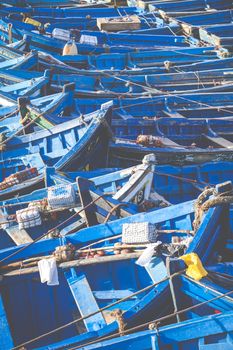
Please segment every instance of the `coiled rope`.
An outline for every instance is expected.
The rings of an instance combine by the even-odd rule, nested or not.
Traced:
[[[233,203],[233,190],[224,192],[219,194],[217,193],[215,188],[205,188],[203,192],[199,195],[194,205],[195,213],[195,217],[193,223],[194,232],[196,232],[198,229],[202,220],[203,214],[209,209],[216,206],[229,204]],[[214,196],[210,198],[209,199],[210,196]]]

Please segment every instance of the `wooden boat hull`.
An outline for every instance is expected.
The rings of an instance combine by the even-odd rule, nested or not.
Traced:
[[[193,72],[181,73],[154,74],[131,76],[127,76],[122,75],[117,77],[117,78],[113,76],[105,77],[98,74],[96,77],[88,77],[84,75],[74,74],[51,74],[51,82],[53,90],[60,90],[64,84],[70,83],[71,78],[73,83],[75,83],[76,93],[79,96],[85,96],[87,97],[95,94],[99,97],[106,97],[110,94],[111,98],[115,98],[117,94],[133,98],[137,92],[137,94],[147,93],[151,95],[161,94],[167,91],[174,94],[186,92],[191,89],[193,93],[198,92],[207,92],[232,89],[233,74],[233,70],[231,68],[209,71],[199,71],[198,76]],[[40,73],[35,71],[31,72],[22,73],[12,69],[11,71],[0,70],[0,81],[12,83],[13,82],[20,82],[34,78],[41,77]],[[199,83],[201,78],[202,84]]]
[[[209,349],[213,350],[219,347],[222,349],[226,350],[231,348],[232,344],[231,340],[229,339],[232,332],[232,321],[233,313],[231,311],[215,315],[207,316],[203,316],[200,318],[184,321],[167,326],[159,327],[157,331],[148,331],[140,332],[118,338],[114,338],[111,340],[102,341],[101,343],[96,342],[95,344],[89,346],[85,346],[85,350],[94,349],[101,349],[116,350],[121,349],[130,350],[133,345],[135,350],[165,349],[169,346],[171,346],[175,343],[179,346],[185,346],[187,350],[192,350],[194,345],[196,349],[200,350],[208,343]],[[211,337],[213,341],[208,341]],[[46,348],[40,348],[41,350]]]
[[[47,331],[50,323],[50,330],[63,322],[68,322],[73,319],[71,315],[78,305],[79,311],[82,313],[87,304],[83,302],[78,281],[84,281],[86,286],[89,279],[94,291],[100,290],[107,280],[112,283],[120,272],[126,269],[127,273],[121,281],[120,290],[130,288],[134,279],[134,274],[139,272],[132,259],[122,257],[121,261],[116,262],[118,258],[114,258],[115,261],[108,261],[108,265],[102,265],[106,259],[96,265],[95,270],[83,265],[81,271],[70,262],[61,264],[62,268],[66,270],[65,275],[60,274],[60,284],[57,288],[56,297],[50,300],[50,311],[46,308],[41,309],[39,300],[43,299],[43,303],[47,303],[50,298],[49,290],[38,281],[34,285],[34,295],[37,294],[37,307],[41,310],[40,315],[36,312],[31,319],[29,314],[24,314],[24,323],[18,323],[16,314],[10,316],[11,327],[16,327],[11,335],[6,321],[5,327],[8,332],[7,340],[12,343],[17,344],[24,342],[25,338],[25,324],[27,333],[30,326],[32,338]],[[205,266],[216,261],[216,253],[225,248],[227,231],[229,223],[228,219],[229,211],[220,207],[209,209],[186,253],[196,252]],[[192,220],[193,202],[158,210],[155,216],[153,212],[144,215],[139,214],[115,222],[80,231],[78,235],[72,235],[66,240],[80,246],[82,239],[82,233],[86,233],[85,238],[93,239],[96,232],[101,237],[101,230],[105,230],[105,238],[112,236],[121,230],[121,223],[126,222],[138,222],[148,220],[162,224],[160,227],[167,227],[170,219],[177,230],[181,228],[186,230],[192,227]],[[125,310],[124,319],[128,327],[140,325],[142,320],[152,320],[172,311],[173,307],[172,302],[168,302],[170,293],[169,283],[165,281],[140,298],[127,304],[122,303],[119,307]],[[40,343],[31,343],[28,348],[48,346],[49,341],[51,349],[58,349],[74,345],[79,345],[112,333],[119,329],[116,321],[106,326],[101,322],[105,322],[101,315],[95,320],[90,317],[85,324],[88,332],[77,336],[77,328],[64,328],[59,334],[43,338]],[[6,295],[11,299],[10,308],[13,304],[14,310],[18,310],[18,300],[14,296],[16,290],[22,295],[19,305],[23,306],[30,292],[31,280],[35,280],[37,273],[37,268],[25,268],[20,275],[15,270],[5,274],[2,286],[2,301],[5,308],[3,312],[4,317],[7,317],[9,308],[5,301]],[[167,271],[160,257],[154,259],[148,267],[153,282],[159,281],[166,276]],[[35,321],[35,315],[47,320],[48,324],[37,321],[37,330],[32,326]],[[148,275],[142,270],[144,278],[139,280],[144,282],[141,287],[149,284]],[[35,252],[35,247],[42,247],[43,242],[38,242],[34,247],[34,254],[41,254],[42,250]],[[54,248],[56,239],[50,242],[46,242],[46,247]],[[2,258],[14,250],[0,251],[0,257]],[[60,300],[65,296],[67,301],[63,311]],[[89,298],[92,294],[89,286],[84,296]],[[55,321],[50,318],[56,311],[58,317]],[[100,329],[93,328],[96,321]],[[229,301],[228,309],[232,307],[232,301]],[[93,272],[96,278],[91,283]],[[61,314],[55,309],[58,304]],[[109,278],[109,265],[111,269],[111,278]],[[19,252],[18,258],[26,253]],[[101,296],[99,306],[107,305],[101,302]],[[87,236],[87,230],[93,234]],[[133,274],[130,267],[134,268]],[[17,284],[17,289],[12,287]],[[107,270],[103,273],[105,266]],[[174,210],[177,214],[174,217]],[[132,276],[129,279],[128,273]],[[108,296],[106,291],[105,298]],[[67,289],[67,281],[69,286]]]
[[[115,34],[119,36],[119,39],[112,42],[109,39],[105,44],[101,43],[97,45],[87,44],[76,43],[77,49],[79,54],[88,54],[93,53],[93,49],[96,54],[111,52],[116,53],[141,51],[139,50],[148,51],[152,49],[150,48],[163,46],[163,41],[167,41],[167,46],[172,47],[183,47],[188,46],[185,37],[164,36],[164,40],[162,36],[157,38],[157,36],[152,36],[152,40],[148,40],[147,46],[144,47],[137,43],[139,39],[143,40],[144,36],[142,35],[138,35],[138,38],[133,39],[129,34]],[[11,23],[12,25],[12,38],[14,41],[21,40],[25,34],[26,35],[31,36],[31,42],[30,47],[38,50],[42,50],[46,52],[53,53],[62,54],[66,41],[61,40],[42,35],[36,33],[32,33],[34,27],[25,23],[18,21],[10,20],[6,19],[0,21],[1,27],[1,31],[3,40],[8,40],[8,24]],[[123,40],[125,41],[125,45],[119,45],[119,42]],[[124,40],[127,38],[128,36],[128,40]]]
[[[111,143],[110,147],[109,158],[109,166],[115,166],[124,167],[127,165],[134,165],[140,163],[142,159],[146,154],[151,153],[155,154],[155,160],[156,164],[164,164],[179,165],[198,164],[213,161],[213,162],[222,161],[233,161],[233,154],[232,150],[206,150],[208,149],[200,150],[182,150],[174,149],[172,150],[158,149],[147,147],[138,147],[138,145],[129,145],[123,142],[118,144],[116,143]]]
[[[19,245],[31,242],[43,234],[49,231],[55,226],[59,226],[60,235],[64,236],[80,228],[91,225],[91,220],[82,220],[79,216],[75,218],[75,210],[83,206],[83,194],[90,185],[90,196],[99,196],[97,190],[101,191],[100,195],[104,195],[105,201],[111,203],[108,205],[116,205],[123,202],[127,204],[128,209],[116,216],[112,214],[110,220],[132,213],[137,212],[139,208],[149,197],[153,180],[153,172],[154,168],[153,155],[146,157],[141,165],[109,174],[92,178],[90,183],[84,179],[75,181],[75,173],[71,174],[72,178],[57,173],[52,169],[47,169],[45,178],[46,188],[38,190],[26,195],[18,197],[18,200],[12,199],[2,202],[1,209],[1,217],[0,221],[3,223],[2,232],[1,249],[12,246],[12,243]],[[35,204],[48,198],[49,189],[53,188],[59,191],[60,185],[64,186],[69,185],[75,195],[75,201],[65,206],[58,207],[57,210],[52,210],[49,206],[42,210],[42,219],[40,225],[20,229],[17,221],[13,222],[8,220],[9,217],[16,217],[18,211],[27,209],[33,202]],[[104,206],[101,211],[102,217],[105,209],[105,208]],[[91,176],[92,172],[88,172],[86,176]],[[92,225],[94,224],[92,219]]]
[[[137,119],[119,120],[113,121],[112,127],[115,135],[115,139],[110,146],[109,159],[111,166],[124,166],[127,164],[137,164],[145,154],[154,153],[157,164],[178,164],[176,165],[201,163],[211,161],[233,161],[233,141],[231,129],[232,125],[231,119],[227,120],[208,120],[180,119],[172,118],[162,118],[154,121]],[[152,139],[155,141],[154,145]]]
[[[29,181],[18,184],[1,191],[1,198],[8,198],[13,194],[19,194],[28,193],[33,187],[36,188],[43,186],[44,182],[44,173],[46,166],[52,165],[58,170],[77,170],[97,168],[103,168],[106,164],[109,136],[109,124],[111,121],[111,109],[107,110],[104,109],[89,116],[91,118],[80,120],[77,118],[45,130],[37,131],[34,133],[22,136],[18,136],[14,135],[15,131],[13,131],[14,137],[10,138],[8,143],[4,152],[4,158],[0,164],[1,174],[1,182],[6,177],[24,169],[25,169],[25,163],[27,168],[35,167],[38,171],[38,176]],[[66,94],[70,97],[69,92],[57,96],[60,103],[65,101]],[[53,109],[56,104],[54,99]],[[25,162],[21,162],[25,158]]]

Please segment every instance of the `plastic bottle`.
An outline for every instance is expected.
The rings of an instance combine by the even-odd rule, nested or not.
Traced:
[[[76,44],[74,38],[72,40],[67,42],[64,47],[63,50],[62,56],[63,54],[63,56],[68,55],[77,55],[78,53],[77,45]]]

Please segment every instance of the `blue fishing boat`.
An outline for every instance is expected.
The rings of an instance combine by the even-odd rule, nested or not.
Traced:
[[[199,291],[195,288],[194,300],[200,296],[199,303],[199,308],[207,305],[209,308],[207,316],[203,316],[194,318],[198,310],[198,306],[189,306],[193,316],[190,320],[190,313],[187,319],[167,326],[162,326],[152,322],[148,325],[152,329],[154,325],[155,330],[138,332],[116,338],[109,336],[109,340],[95,342],[91,345],[81,348],[86,350],[101,349],[116,350],[121,349],[129,350],[133,347],[138,350],[164,349],[175,344],[180,347],[185,345],[187,350],[192,350],[194,347],[199,350],[206,346],[213,350],[219,347],[222,349],[231,349],[232,345],[232,341],[230,336],[232,332],[232,321],[233,313],[230,307],[228,312],[224,306],[223,310],[219,307],[220,301],[222,305],[229,300],[224,294],[222,290],[218,293],[219,286],[215,285],[211,286],[217,291],[210,290],[205,284],[198,282]],[[196,287],[197,283],[188,281],[189,284],[185,281],[190,290]],[[182,288],[182,297],[187,297],[191,299],[189,295],[184,293]],[[221,299],[217,305],[215,298]],[[181,308],[181,316],[185,315]],[[208,294],[204,300],[202,296]],[[231,277],[228,273],[228,282]],[[214,314],[208,314],[211,310]],[[47,349],[43,347],[42,349]]]
[[[175,94],[190,91],[194,93],[201,90],[203,92],[230,90],[233,79],[233,71],[230,67],[229,69],[218,69],[210,71],[199,71],[198,76],[193,72],[158,74],[153,74],[132,76],[118,75],[116,76],[108,74],[96,74],[96,76],[88,76],[77,74],[54,73],[50,75],[50,81],[52,86],[49,90],[59,91],[63,86],[71,81],[75,84],[75,90],[78,96],[90,96],[97,92],[99,97],[114,98],[116,97],[115,93],[130,97],[135,97],[135,94],[148,94],[152,95],[161,94],[167,92]],[[11,84],[14,82],[27,82],[24,80],[37,79],[42,77],[41,73],[34,71],[23,72],[13,69],[6,71],[0,69],[0,82],[2,81],[6,84]]]
[[[48,6],[48,8],[60,8],[72,6],[84,8],[83,7],[93,8],[94,7],[103,7],[108,5],[111,4],[111,1],[105,0],[92,1],[84,0],[86,1],[72,0],[65,0],[67,1],[61,0],[52,0],[54,1],[42,0],[42,2],[41,2],[37,0],[8,0],[4,2],[8,4],[7,5],[19,6],[23,8],[32,7],[34,8],[39,7],[43,5],[44,7]]]
[[[194,94],[162,94],[158,96],[144,97],[143,96],[135,98],[127,98],[121,99],[116,97],[113,101],[113,116],[117,119],[134,119],[146,118],[173,117],[185,117],[191,120],[192,118],[197,119],[207,118],[211,119],[225,117],[229,117],[230,121],[232,114],[232,100],[233,96],[232,92],[225,93],[217,92],[214,95],[210,93],[201,93],[201,91]],[[94,99],[85,97],[87,98],[79,98],[75,99],[69,103],[70,108],[74,111],[73,118],[75,117],[74,113],[81,115],[96,111],[102,104],[110,102],[109,99],[103,98]],[[61,104],[61,99],[62,93],[36,99],[30,101],[25,100],[26,111],[32,111],[30,118],[35,118],[38,124],[39,122],[33,114],[39,115],[38,111],[36,111],[36,107],[41,108],[43,101],[55,101],[58,108],[62,111],[67,104]],[[50,126],[66,120],[56,117],[56,114],[43,113],[43,120],[49,120]],[[0,115],[8,114],[18,107],[14,106],[9,111],[3,110]],[[69,84],[66,90],[73,91],[75,85]],[[223,125],[228,122],[224,119],[218,122]],[[65,114],[72,119],[72,112]],[[0,125],[4,126],[7,120],[4,120]],[[17,116],[15,122],[19,123],[19,116]],[[11,120],[9,116],[8,123],[11,124]],[[21,112],[24,118],[23,111],[21,108]],[[203,110],[203,117],[201,113]]]
[[[165,42],[168,47],[185,47],[189,44],[185,36],[164,35],[162,36],[153,35],[147,35],[115,34],[109,34],[109,36],[101,35],[93,36],[93,40],[90,40],[89,35],[79,33],[80,40],[75,42],[77,52],[80,54],[88,54],[92,53],[99,54],[109,52],[116,53],[141,51],[150,50],[154,47],[155,48],[163,46]],[[34,49],[41,50],[52,53],[62,54],[67,41],[67,37],[64,41],[55,37],[51,38],[50,36],[51,32],[46,32],[48,35],[39,34],[34,31],[35,27],[32,25],[11,19],[5,18],[0,20],[2,38],[9,41],[9,24],[10,26],[10,38],[14,41],[22,39],[24,35],[31,35],[31,40],[30,47]],[[55,28],[50,28],[51,31],[59,26],[56,23]]]
[[[28,70],[35,68],[38,61],[37,53],[33,52],[32,53],[26,56],[22,55],[22,53],[11,59],[2,60],[0,63],[0,69],[4,69],[5,70],[14,68],[16,69],[25,70],[30,69]]]
[[[117,17],[127,15],[131,15],[140,13],[142,11],[136,7],[131,7],[125,6],[127,7],[111,8],[100,8],[90,9],[92,8],[82,9],[73,7],[63,8],[64,9],[59,8],[39,7],[35,8],[33,7],[29,7],[23,8],[23,12],[21,7],[10,6],[4,6],[4,4],[1,4],[1,10],[8,14],[13,13],[17,14],[23,13],[30,16],[39,16],[40,18],[47,17],[58,17],[66,19],[68,17],[80,17],[84,18],[89,15],[93,18],[104,17]]]
[[[188,164],[211,161],[212,160],[226,160],[233,161],[233,152],[232,134],[230,130],[232,124],[232,120],[224,120],[222,125],[220,120],[190,120],[171,118],[161,118],[154,122],[155,129],[153,129],[152,123],[133,119],[115,121],[112,123],[115,139],[111,144],[109,157],[111,166],[124,166],[127,164],[134,164],[138,162],[145,153],[155,153],[156,164]]]
[[[51,76],[49,71],[45,71],[44,75],[42,77],[38,78],[33,78],[29,80],[21,82],[10,84],[9,83],[9,78],[8,78],[7,84],[3,85],[3,83],[0,87],[0,98],[1,104],[4,104],[3,100],[4,100],[15,103],[19,97],[32,97],[34,98],[43,96],[48,94],[50,87],[50,80]]]
[[[199,31],[200,27],[206,27],[218,25],[230,24],[232,20],[232,14],[230,10],[224,10],[222,11],[217,11],[209,12],[205,11],[201,13],[188,13],[190,12],[184,13],[172,13],[162,12],[161,14],[163,18],[170,18],[171,16],[171,21],[178,21],[182,28],[186,33],[190,35],[194,35],[199,37]]]
[[[2,61],[14,58],[18,58],[22,56],[22,52],[24,51],[28,51],[29,49],[29,47],[30,37],[24,37],[23,39],[14,43],[15,44],[10,44],[6,45],[4,42],[0,41],[1,45],[0,46],[0,62],[2,62]]]
[[[133,165],[141,161],[142,157],[150,152],[156,154],[156,164],[171,162],[171,164],[189,164],[213,160],[232,161],[232,118],[214,118],[207,120],[199,114],[199,119],[185,118],[172,107],[162,106],[163,98],[159,96],[157,103],[152,104],[150,111],[151,115],[145,117],[146,111],[154,98],[137,100],[136,107],[131,102],[135,99],[123,100],[126,105],[115,109],[111,132],[113,133],[114,139],[110,146],[109,160],[111,166],[123,167],[129,162]],[[24,130],[30,138],[47,133],[49,138],[48,128],[57,129],[78,123],[80,126],[83,122],[82,114],[92,106],[87,104],[87,99],[78,99],[67,103],[66,99],[72,95],[73,85],[69,84],[65,89],[63,93],[45,98],[41,98],[33,101],[34,106],[47,100],[51,101],[44,109],[43,118],[41,113],[27,105],[27,101],[20,101],[19,111],[1,122],[0,125],[7,138]],[[184,101],[188,107],[193,104],[201,105],[206,103],[198,102],[199,96],[207,98],[207,94],[193,95],[189,98],[183,94],[174,96],[173,106],[181,108]],[[5,160],[14,149],[13,140],[6,143]],[[46,165],[55,165],[56,161],[46,157]],[[109,101],[99,99],[95,103],[105,107],[104,101],[108,105]],[[38,125],[46,130],[35,131],[33,124]],[[61,117],[56,114],[60,112],[64,113]],[[164,118],[158,118],[160,112]],[[77,119],[76,109],[80,118]],[[182,101],[180,106],[176,101]],[[86,121],[92,118],[88,115]],[[223,97],[230,98],[229,94]],[[94,100],[89,100],[91,104]],[[167,100],[173,97],[169,96]]]
[[[41,164],[53,166],[59,170],[83,169],[85,166],[94,167],[103,167],[106,162],[106,157],[109,135],[109,128],[108,124],[111,119],[111,110],[104,108],[82,118],[74,118],[59,124],[49,129],[35,131],[28,134],[22,135],[22,133],[30,129],[30,125],[34,124],[33,120],[23,126],[18,125],[18,116],[16,126],[8,136],[2,136],[1,146],[4,151],[2,154],[2,162],[3,166],[2,173],[5,173],[4,166],[4,162],[13,159],[17,162],[17,159],[28,155],[39,154],[38,161],[38,168],[36,165],[36,159],[34,159],[33,166],[37,168],[33,180],[28,182],[29,188],[33,183],[40,182],[43,178],[41,171]],[[44,110],[48,112],[56,108],[56,98]],[[63,96],[58,96],[60,108],[66,97],[66,92]],[[3,127],[2,131],[9,131],[9,129]],[[41,112],[36,117],[42,117]],[[61,111],[65,111],[63,106]],[[96,159],[96,154],[100,155]],[[11,122],[10,127],[14,126]]]
[[[79,349],[138,350],[181,348],[203,350],[232,349],[232,270],[233,134],[233,110],[232,5],[230,1],[216,0],[128,0],[129,7],[120,7],[126,0],[82,0],[5,0],[0,6],[0,247],[0,350],[26,349],[51,350]]]
[[[145,214],[137,214],[126,218],[85,229],[75,234],[66,237],[65,244],[72,243],[72,247],[60,248],[60,239],[38,242],[19,250],[14,249],[0,252],[1,270],[3,277],[1,285],[2,316],[4,320],[4,336],[2,340],[5,347],[26,346],[30,349],[38,347],[56,349],[79,347],[114,333],[123,332],[141,324],[170,314],[174,309],[173,290],[169,283],[169,272],[164,261],[165,257],[178,257],[195,253],[206,267],[218,264],[218,256],[228,251],[227,239],[231,236],[229,221],[229,208],[221,204],[224,197],[227,202],[227,192],[232,191],[229,182],[202,194],[203,201],[198,201],[200,208],[206,208],[202,217],[196,210],[195,223],[195,237],[192,236],[194,213],[193,201],[162,209]],[[154,242],[161,242],[154,251],[155,255],[145,267],[134,262],[142,253],[139,247],[144,245],[146,236],[140,237],[143,232],[132,227],[134,234],[130,235],[129,226],[136,222],[137,228],[146,223],[156,225]],[[58,264],[59,285],[52,287],[42,285],[39,279],[37,261],[50,253],[58,246],[54,254],[57,258]],[[189,286],[200,292],[192,297],[191,302],[202,295],[202,300],[210,303],[203,311],[209,314],[213,313],[217,305],[211,305],[211,300],[221,288],[212,284],[217,289],[216,293],[207,282],[208,294],[201,292],[198,284],[189,281]],[[170,264],[171,274],[177,272],[178,276],[184,272],[185,263],[180,259]],[[221,310],[232,310],[232,298],[224,298],[218,306]],[[34,291],[33,306],[34,313],[25,312],[32,286]],[[24,308],[23,322],[18,322],[19,308]],[[208,196],[217,190],[216,197],[208,200]],[[95,255],[84,259],[92,249]],[[117,237],[113,241],[114,235],[120,235],[122,244]],[[66,303],[59,302],[66,297]],[[78,324],[78,320],[84,321],[82,325]],[[15,293],[21,296],[15,299]],[[116,305],[119,312],[114,312]],[[17,258],[21,261],[13,263]],[[181,303],[189,301],[181,299]],[[217,208],[210,206],[218,204]],[[42,299],[44,307],[40,306]],[[122,249],[121,255],[117,252]],[[22,259],[25,259],[22,268]],[[230,291],[227,287],[223,290]],[[95,245],[89,244],[95,241]],[[77,255],[74,259],[74,251]],[[52,316],[56,313],[56,319]]]
[[[175,21],[178,19],[181,21],[194,25],[200,26],[211,25],[229,23],[231,22],[231,17],[232,15],[230,10],[220,10],[216,11],[212,9],[208,11],[204,10],[204,11],[171,11],[172,12],[166,11],[159,11],[159,12],[162,16],[162,17],[167,15],[169,17],[173,17]]]
[[[72,113],[73,100],[72,102],[74,88],[72,84],[65,85],[60,93],[45,96],[33,99],[31,104],[28,96],[19,96],[16,103],[14,96],[11,94],[3,93],[3,98],[1,99],[0,118],[1,116],[0,125],[0,131],[9,137],[11,134],[28,133],[36,130],[36,125],[43,125],[46,120],[46,124],[43,126],[48,128],[54,124],[49,123],[43,116],[47,115],[47,118],[52,120],[54,113],[57,119],[57,124],[77,117],[78,116]],[[34,124],[28,127],[26,126],[34,112]],[[66,117],[66,115],[70,115],[74,118],[66,119],[61,117]]]
[[[5,86],[0,89],[0,96],[10,101],[14,101],[21,96],[43,96],[46,92],[49,93],[57,91],[61,91],[63,86],[72,80],[75,85],[76,97],[101,97],[113,99],[117,96],[132,98],[143,95],[153,96],[162,94],[169,91],[172,94],[183,93],[189,91],[192,93],[203,91],[201,93],[212,92],[232,91],[233,79],[232,70],[211,72],[213,74],[208,74],[206,79],[203,77],[201,85],[195,74],[183,74],[182,84],[178,73],[169,76],[174,82],[172,85],[172,81],[166,81],[170,74],[164,75],[142,76],[132,77],[127,79],[123,76],[113,77],[103,77],[89,78],[82,76],[72,74],[51,74],[47,71],[42,77],[40,72],[27,72],[24,76],[24,80],[22,80],[22,73],[14,75],[14,71],[9,73],[2,70],[0,73],[0,81],[3,81]],[[164,83],[158,84],[164,79]],[[25,80],[25,76],[30,79]],[[184,80],[187,75],[187,81]],[[18,84],[14,82],[18,80]]]
[[[62,28],[63,30],[67,30],[71,29],[73,34],[76,33],[77,35],[77,30],[92,30],[97,32],[101,29],[106,28],[108,32],[123,32],[129,30],[132,34],[136,34],[138,30],[140,31],[142,30],[159,29],[163,23],[163,20],[155,13],[139,13],[130,15],[123,11],[119,8],[117,16],[111,17],[103,17],[94,13],[92,17],[91,14],[81,17],[80,14],[75,15],[67,17],[46,16],[34,15],[32,17],[24,14],[2,14],[6,16],[6,17],[22,21],[27,23],[28,22],[34,25],[38,29],[46,27],[46,31],[51,32],[55,29]],[[168,35],[174,35],[171,30]],[[195,42],[192,37],[191,41]],[[147,34],[153,34],[151,32]],[[157,32],[153,33],[157,35]],[[104,18],[104,21],[101,19]]]
[[[76,72],[81,74],[90,75],[104,75],[107,73],[113,75],[132,75],[153,74],[176,73],[180,71],[187,72],[194,72],[198,70],[227,69],[232,67],[233,58],[218,59],[214,56],[208,57],[202,56],[197,52],[191,52],[192,49],[188,48],[184,51],[180,49],[177,57],[177,51],[171,48],[167,58],[167,50],[165,53],[165,57],[159,57],[164,54],[163,50],[158,50],[155,56],[155,52],[135,53],[128,53],[128,55],[120,54],[106,54],[89,56],[89,63],[84,55],[79,56],[66,56],[54,55],[55,61],[53,59],[50,54],[49,56],[43,55],[48,61],[47,65],[42,59],[41,62],[45,68],[49,68],[51,64],[56,64],[58,69],[61,68],[59,62],[79,68]],[[64,72],[68,72],[68,67],[63,66]],[[197,53],[198,56],[194,57]]]
[[[91,89],[100,91],[101,89],[119,93],[132,93],[147,92],[152,94],[156,94],[156,90],[160,94],[166,91],[177,94],[179,91],[195,90],[199,89],[203,91],[209,88],[216,87],[216,85],[221,86],[231,84],[233,79],[232,74],[233,70],[231,68],[227,69],[223,69],[207,71],[199,71],[198,76],[193,72],[157,74],[140,75],[134,76],[117,75],[117,77],[111,76],[110,75],[105,77],[97,76],[93,85],[88,85],[90,81],[84,76],[77,76],[73,75],[73,81],[76,85],[76,91],[80,91],[84,85],[86,89],[92,90]],[[59,79],[67,83],[70,78],[70,75],[58,75],[54,74],[51,78],[53,82],[59,84]],[[86,87],[84,84],[86,80]],[[202,83],[200,85],[200,79]]]
[[[227,47],[231,47],[232,45],[233,40],[232,33],[232,24],[218,24],[220,25],[211,26],[207,26],[204,28],[200,28],[199,33],[201,41],[202,40],[208,43],[215,45]]]
[[[19,245],[25,243],[29,243],[41,236],[55,226],[59,226],[63,235],[91,224],[89,218],[82,220],[81,217],[73,214],[82,206],[82,179],[75,182],[74,177],[81,174],[73,173],[67,177],[62,174],[51,172],[52,169],[47,169],[45,178],[46,184],[46,188],[34,191],[32,193],[8,200],[1,203],[1,214],[2,232],[1,249],[14,244]],[[149,200],[152,186],[154,169],[154,155],[145,157],[141,165],[127,169],[91,178],[92,184],[92,196],[98,196],[98,190],[105,194],[105,205],[128,203],[125,209],[118,214],[111,216],[110,220],[125,216],[135,212],[144,205],[144,202]],[[29,180],[22,178],[26,171],[12,177],[8,177],[1,185],[1,196],[8,194],[11,188],[11,193],[17,191],[17,187],[22,189],[22,183]],[[28,225],[30,222],[29,216],[24,224],[19,217],[33,210],[37,211],[41,219],[40,222],[35,222]],[[134,203],[131,210],[129,203]],[[64,227],[61,226],[64,221]],[[57,201],[56,205],[53,204]]]
[[[194,94],[202,92],[203,93],[210,93],[225,92],[225,93],[233,91],[233,82],[225,83],[225,82],[220,86],[216,86],[213,82],[212,86],[208,86],[200,88],[200,85],[196,87],[190,86],[190,84],[178,86],[180,85],[171,86],[170,84],[168,91],[165,89],[159,90],[155,88],[151,88],[143,87],[142,92],[133,92],[129,91],[119,93],[109,90],[102,90],[102,89],[94,91],[90,90],[83,90],[79,88],[76,88],[76,96],[83,98],[104,98],[113,99],[117,96],[119,98],[139,98],[143,95],[144,97],[148,96],[150,97],[155,96],[159,96],[166,93],[173,94],[177,95],[177,89],[180,94],[189,92]]]
[[[85,172],[64,173],[54,172],[51,167],[47,169],[45,175],[45,180],[46,187],[32,192],[25,195],[18,196],[19,192],[30,191],[25,185],[31,179],[26,179],[18,180],[18,184],[14,183],[11,175],[11,183],[6,180],[1,184],[1,190],[0,194],[1,198],[11,197],[11,198],[1,203],[1,222],[3,222],[4,230],[1,234],[1,249],[14,243],[18,245],[23,243],[30,242],[32,238],[36,238],[44,232],[48,231],[51,224],[46,217],[55,212],[46,204],[48,200],[48,186],[55,186],[54,189],[61,184],[64,188],[72,186],[72,191],[76,193],[75,200],[70,204],[69,208],[63,206],[56,212],[56,216],[51,217],[52,222],[52,226],[66,220],[66,227],[61,229],[63,235],[74,230],[74,221],[76,224],[76,229],[85,227],[85,222],[79,218],[69,222],[68,218],[73,215],[72,211],[81,206],[78,184],[74,182],[76,176],[88,178],[92,181],[96,189],[113,196],[113,199],[135,203],[142,208],[147,206],[147,202],[154,207],[158,207],[167,206],[195,198],[203,190],[205,186],[213,185],[221,181],[232,179],[233,167],[232,163],[209,163],[197,166],[174,167],[170,166],[158,166],[154,170],[153,156],[146,156],[141,165],[112,172],[110,169]],[[39,204],[44,203],[43,211],[45,214],[45,221],[42,220],[39,226],[28,229],[19,230],[16,218],[16,213],[18,210],[27,209],[30,203]],[[17,198],[12,198],[16,193]]]
[[[118,54],[110,53],[89,56],[85,55],[65,56],[48,54],[40,52],[38,56],[36,52],[31,53],[25,58],[18,49],[16,57],[14,52],[8,45],[7,49],[12,58],[17,58],[18,60],[7,61],[0,63],[0,68],[9,69],[13,69],[16,64],[23,63],[26,58],[31,65],[27,69],[40,69],[40,70],[53,68],[56,73],[74,73],[84,75],[106,75],[106,73],[113,75],[136,75],[149,74],[175,73],[180,70],[194,72],[197,70],[208,70],[226,68],[232,67],[232,58],[224,59],[216,59],[228,54],[226,50],[216,50],[211,46],[203,48],[193,48],[187,47],[178,49],[173,47],[165,48],[159,48],[156,50],[143,52],[131,52]],[[16,70],[21,69],[17,65]],[[37,58],[37,65],[34,63]],[[23,68],[28,66],[24,64]]]
[[[113,106],[114,114],[127,118],[131,116],[136,117],[148,117],[152,118],[157,117],[162,117],[166,116],[166,113],[179,111],[186,113],[187,117],[186,109],[214,109],[219,108],[221,112],[225,112],[225,115],[231,117],[231,110],[233,94],[232,92],[216,92],[215,94],[207,93],[201,93],[201,91],[194,94],[162,94],[158,96],[145,97],[131,98],[117,99],[117,96],[113,101]],[[78,106],[82,114],[83,113],[87,113],[98,109],[99,106],[109,100],[102,98],[97,99],[87,98],[82,99],[78,99]],[[195,118],[202,118],[200,114]],[[162,112],[165,111],[165,114]],[[210,114],[209,118],[211,118]]]
[[[230,1],[212,0],[210,0],[205,3],[204,1],[188,0],[183,0],[181,1],[166,1],[165,3],[160,1],[141,1],[140,4],[142,8],[146,8],[152,11],[159,9],[166,11],[187,11],[187,9],[190,11],[202,11],[206,10],[207,5],[209,7],[207,8],[221,10],[227,9],[231,9],[231,5]]]

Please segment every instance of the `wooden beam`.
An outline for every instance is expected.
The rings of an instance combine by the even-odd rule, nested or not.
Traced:
[[[232,149],[233,151],[233,143],[230,141],[229,141],[222,137],[216,136],[218,137],[213,137],[206,135],[203,136],[206,138],[217,145],[223,148]]]
[[[93,265],[104,263],[107,263],[121,261],[138,258],[142,253],[142,251],[138,251],[138,252],[129,253],[117,255],[112,255],[95,258],[83,259],[70,261],[59,264],[59,268],[64,269],[69,269],[69,268],[82,266]],[[12,276],[35,273],[38,272],[38,266],[34,266],[36,267],[27,268],[23,268],[5,273],[2,273],[2,276]]]
[[[85,274],[81,272],[77,273],[73,267],[68,271],[64,273],[73,296],[76,304],[79,310],[82,317],[84,317],[88,315],[98,311],[99,307],[96,301],[89,284]],[[87,331],[95,331],[104,327],[106,323],[103,316],[101,312],[85,319],[84,321]]]
[[[27,230],[21,229],[23,230],[19,230],[18,226],[16,227],[10,227],[6,229],[7,234],[9,235],[16,245],[27,244],[33,242],[33,240],[26,231]]]

